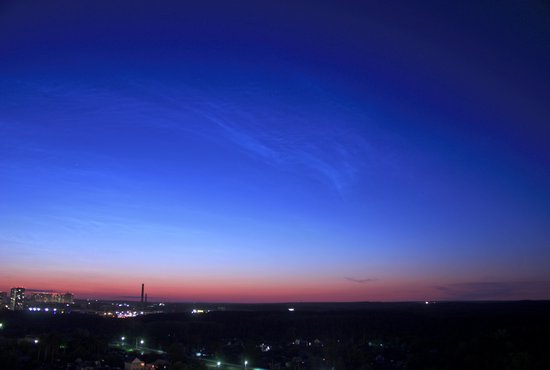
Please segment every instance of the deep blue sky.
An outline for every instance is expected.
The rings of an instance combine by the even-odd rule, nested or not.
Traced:
[[[550,298],[550,7],[542,1],[468,1],[464,2],[410,1],[64,1],[2,1],[0,10],[0,291],[16,285],[42,289],[70,289],[83,296],[126,296],[146,281],[152,297],[212,301],[495,299]]]

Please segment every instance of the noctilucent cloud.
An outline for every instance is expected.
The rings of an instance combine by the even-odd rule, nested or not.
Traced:
[[[138,295],[143,282],[151,300],[251,302],[550,299],[550,9],[544,1],[414,1],[160,1],[10,1],[0,4],[0,291],[16,286],[73,292],[79,297],[119,298]]]

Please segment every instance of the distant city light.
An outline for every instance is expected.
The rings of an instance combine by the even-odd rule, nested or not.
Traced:
[[[288,311],[292,312],[296,309],[293,308],[288,308]]]
[[[38,339],[34,339],[34,343],[37,344],[39,343],[39,340]]]
[[[121,339],[123,342],[125,340],[125,336],[122,336]]]

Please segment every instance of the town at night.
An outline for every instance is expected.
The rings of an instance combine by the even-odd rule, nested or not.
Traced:
[[[300,369],[331,370],[550,369],[546,343],[550,330],[550,6],[543,0],[464,1],[256,0],[77,0],[0,0],[0,370],[85,370]]]

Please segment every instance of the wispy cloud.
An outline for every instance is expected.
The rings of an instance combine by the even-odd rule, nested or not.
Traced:
[[[449,299],[464,300],[492,300],[515,299],[528,299],[532,298],[536,299],[540,292],[550,291],[550,282],[540,281],[520,281],[494,282],[479,281],[475,282],[470,282],[450,284],[441,286],[434,287],[445,294]]]
[[[211,92],[191,86],[170,87],[141,82],[132,81],[111,88],[95,87],[89,83],[84,85],[47,83],[37,86],[23,86],[27,90],[32,90],[36,94],[43,92],[56,102],[58,120],[72,120],[74,115],[87,117],[87,122],[101,120],[110,127],[125,125],[130,117],[134,126],[145,126],[159,130],[170,130],[189,137],[207,137],[211,135],[220,135],[245,151],[271,165],[289,170],[302,176],[309,176],[325,183],[341,194],[353,183],[367,161],[371,159],[371,147],[356,129],[357,125],[349,123],[360,118],[350,115],[349,110],[332,101],[327,102],[325,111],[321,100],[317,109],[307,108],[302,109],[291,102],[282,103],[270,100],[269,96],[262,96],[259,102],[253,101],[250,91],[237,92],[237,96],[226,98],[213,97]],[[95,126],[89,125],[78,129],[93,130]],[[36,150],[56,150],[52,148],[37,147]]]
[[[366,283],[373,282],[377,280],[378,279],[372,278],[361,278],[363,279],[358,278],[348,277],[344,277],[344,279],[352,282],[361,284]]]
[[[281,162],[281,153],[271,148],[257,139],[252,135],[228,124],[210,115],[205,115],[210,120],[223,129],[230,139],[247,150],[266,159]]]
[[[240,108],[231,107],[226,104],[220,105],[208,104],[209,108],[199,111],[202,116],[219,127],[227,138],[250,154],[259,158],[272,165],[287,167],[295,167],[304,173],[304,169],[313,176],[327,183],[340,193],[353,181],[367,155],[368,144],[357,134],[350,132],[343,127],[322,125],[306,125],[300,127],[299,117],[284,117],[290,121],[297,121],[295,126],[271,121],[260,122],[263,115],[257,113],[258,118],[254,119],[254,112],[242,112]]]

